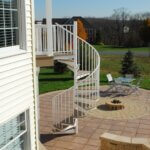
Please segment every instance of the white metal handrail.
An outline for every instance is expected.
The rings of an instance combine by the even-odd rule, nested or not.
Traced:
[[[76,101],[79,107],[81,104],[87,111],[92,108],[95,107],[99,98],[99,74],[100,62],[100,58],[98,53],[96,49],[91,45],[84,40],[79,37],[78,38],[78,50],[77,48],[78,54],[78,63],[80,66],[80,71],[85,72],[83,71],[88,71],[89,73],[89,75],[85,78],[81,80],[78,81],[77,86],[78,84],[78,89],[76,99],[77,99]],[[85,113],[83,112],[79,114],[82,116]]]
[[[54,130],[58,132],[58,131],[63,129],[67,127],[66,125],[69,125],[74,124],[74,104],[72,100],[71,100],[73,97],[73,89],[74,91],[73,87],[69,89],[64,91],[56,96],[55,97],[52,102],[52,113],[53,111],[52,115],[53,119],[52,117],[53,122]]]
[[[71,25],[63,25],[63,29],[62,26],[57,24],[52,26],[53,43],[53,49],[54,55],[58,54],[69,53],[73,53],[73,35],[72,30],[73,32],[73,26]]]
[[[79,117],[86,115],[87,111],[92,108],[95,107],[99,98],[99,77],[100,59],[99,54],[95,48],[86,41],[81,38],[77,36],[77,22],[73,25],[61,25],[57,24],[52,26],[52,39],[53,51],[54,57],[58,55],[61,56],[72,55],[71,60],[75,64],[73,65],[74,75],[74,86],[71,88],[62,92],[54,97],[52,102],[53,108],[52,107],[53,119],[53,123],[55,132],[58,132],[67,129],[69,125],[73,125],[75,122],[74,118]],[[36,49],[37,55],[49,55],[48,40],[48,30],[46,25],[36,24]],[[60,58],[59,56],[55,58]]]
[[[62,130],[67,126],[63,126],[68,124],[69,125],[74,123],[74,118],[81,116],[84,116],[88,110],[96,106],[97,101],[99,98],[99,79],[100,59],[99,54],[95,48],[87,42],[81,38],[77,36],[75,31],[73,30],[77,30],[76,26],[67,27],[56,24],[53,28],[53,37],[54,55],[71,54],[75,55],[74,56],[74,75],[75,73],[74,80],[74,85],[71,89],[66,90],[53,98],[53,124],[57,129],[58,130]],[[71,113],[67,113],[67,116],[66,114],[65,116],[66,112],[70,112],[71,109]],[[67,45],[72,45],[70,46]],[[70,104],[68,105],[65,104]]]

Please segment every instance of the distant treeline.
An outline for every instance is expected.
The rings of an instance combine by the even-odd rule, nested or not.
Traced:
[[[97,32],[97,41],[95,42],[100,42],[105,44],[106,45],[122,46],[129,47],[135,47],[148,46],[148,43],[150,42],[145,41],[144,42],[142,37],[141,39],[141,29],[142,29],[144,24],[144,20],[150,18],[150,13],[146,13],[140,14],[130,15],[130,14],[126,9],[122,8],[114,10],[114,14],[111,15],[113,16],[106,18],[86,18],[86,19],[92,26],[96,28]],[[128,31],[126,32],[125,30],[127,27]]]

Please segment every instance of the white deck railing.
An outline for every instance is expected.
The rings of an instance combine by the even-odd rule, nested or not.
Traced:
[[[47,55],[51,53],[52,50],[54,54],[60,54],[73,53],[73,34],[69,34],[73,32],[73,25],[63,25],[63,29],[64,28],[67,30],[63,30],[60,26],[56,24],[57,25],[52,25],[52,42],[53,40],[52,47],[53,47],[52,49],[48,49],[48,42],[47,25],[40,24],[36,24],[35,27],[36,45],[35,44],[36,50],[36,54],[39,55]]]
[[[45,25],[40,24],[36,24],[35,27],[35,32],[36,42],[35,43],[36,55],[48,55],[49,54],[48,47],[47,42],[48,44],[47,30],[47,26]]]
[[[69,34],[73,32],[73,25],[63,25],[63,28],[61,28],[61,26],[57,24],[55,25],[53,25],[52,28],[53,45],[53,51],[54,55],[59,54],[73,53],[73,34]],[[62,29],[64,28],[67,30]]]

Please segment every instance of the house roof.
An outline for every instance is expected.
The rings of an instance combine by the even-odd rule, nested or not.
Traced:
[[[63,25],[61,24],[65,24],[65,21],[66,23],[69,18],[53,18],[52,20],[52,24],[56,24],[57,23]],[[45,17],[42,21],[43,24],[46,24],[46,19]]]
[[[86,29],[87,28],[93,28],[93,26],[84,18],[80,16],[76,16],[74,17],[73,17],[66,21],[66,24],[73,24],[73,22],[78,20],[78,19],[82,21]]]
[[[73,22],[78,20],[78,19],[82,21],[86,29],[87,28],[94,28],[86,19],[80,16],[75,16],[71,18],[54,18],[52,19],[52,23],[55,24],[57,23],[62,25],[65,24],[73,24]],[[46,18],[44,18],[42,22],[44,24],[46,24]]]
[[[52,21],[53,24],[57,23],[60,24],[66,24],[66,22],[67,22],[69,18],[53,18]]]

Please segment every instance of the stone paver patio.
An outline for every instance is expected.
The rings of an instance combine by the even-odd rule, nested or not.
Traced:
[[[79,133],[76,135],[60,136],[52,135],[50,134],[52,126],[52,111],[51,107],[52,101],[52,97],[56,95],[57,92],[48,93],[40,96],[40,127],[41,141],[45,146],[48,150],[98,150],[100,145],[100,143],[99,139],[100,135],[106,132],[112,133],[125,136],[136,137],[150,138],[150,110],[149,112],[150,106],[150,91],[142,90],[140,90],[140,94],[138,95],[133,94],[129,96],[121,97],[116,97],[119,99],[123,100],[127,100],[127,104],[131,102],[132,107],[133,105],[133,109],[129,110],[129,114],[127,109],[119,112],[118,111],[116,116],[115,112],[109,112],[103,114],[102,112],[100,113],[95,112],[90,113],[87,117],[81,118],[79,120]],[[101,101],[104,101],[110,97],[105,96],[105,98],[102,94]],[[100,88],[105,91],[107,87],[105,86]],[[141,105],[141,110],[140,108]],[[126,116],[124,117],[121,116]]]

